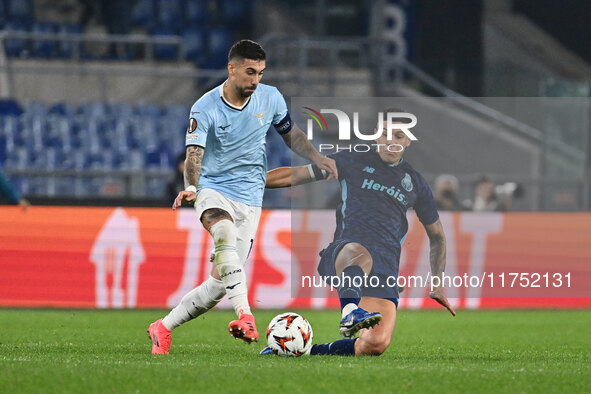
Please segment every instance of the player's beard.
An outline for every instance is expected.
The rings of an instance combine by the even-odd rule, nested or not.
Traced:
[[[251,90],[247,90],[247,88],[241,89],[240,90],[240,96],[243,98],[247,98],[251,96],[254,92],[256,89],[256,87],[250,89],[253,89]]]

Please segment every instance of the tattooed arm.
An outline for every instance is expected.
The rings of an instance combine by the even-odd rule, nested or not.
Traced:
[[[442,275],[445,269],[446,263],[446,240],[441,221],[438,219],[432,224],[424,226],[430,241],[430,261],[432,277],[438,277],[442,280]],[[455,312],[453,308],[449,303],[447,299],[443,294],[443,286],[433,287],[433,291],[430,292],[429,296],[447,309],[455,317]]]
[[[290,149],[301,157],[311,161],[322,170],[324,170],[329,173],[327,180],[333,179],[338,179],[338,171],[334,160],[320,154],[313,146],[307,138],[305,133],[295,124],[288,133],[282,135],[283,140]]]
[[[201,171],[203,155],[204,155],[204,148],[196,145],[192,145],[187,147],[184,173],[185,189],[191,185],[197,187],[199,180]]]
[[[191,145],[187,147],[184,174],[185,190],[180,192],[174,202],[172,208],[173,210],[183,205],[194,203],[196,196],[196,190],[199,180],[201,172],[203,155],[204,155],[204,148],[196,145]]]

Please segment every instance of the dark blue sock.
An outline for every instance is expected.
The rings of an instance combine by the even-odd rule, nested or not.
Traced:
[[[343,339],[330,343],[313,345],[310,352],[310,355],[332,355],[353,356],[355,355],[354,344],[358,337],[353,339]]]
[[[346,305],[350,303],[359,304],[362,293],[361,286],[363,282],[364,273],[361,267],[353,265],[344,269],[341,276],[342,284],[337,290],[341,304],[341,310]]]

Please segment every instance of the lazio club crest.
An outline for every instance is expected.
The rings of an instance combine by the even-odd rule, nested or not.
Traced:
[[[413,186],[411,178],[409,174],[407,173],[405,173],[405,175],[401,182],[402,187],[408,192],[410,192],[413,190]]]

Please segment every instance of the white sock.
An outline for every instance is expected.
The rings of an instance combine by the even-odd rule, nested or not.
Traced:
[[[247,296],[247,286],[245,273],[236,249],[236,230],[233,223],[228,220],[221,220],[215,224],[210,228],[210,232],[214,239],[215,245],[215,262],[226,292],[230,300],[237,315],[239,316],[243,313],[251,314]]]
[[[349,303],[343,307],[342,312],[342,316],[343,318],[353,311],[358,308],[358,305],[354,303]]]
[[[222,281],[216,279],[209,275],[209,278],[196,288],[185,295],[177,306],[171,310],[167,316],[162,319],[162,323],[168,330],[172,330],[184,323],[193,319],[201,315],[219,303],[223,298],[225,294],[225,289]]]

